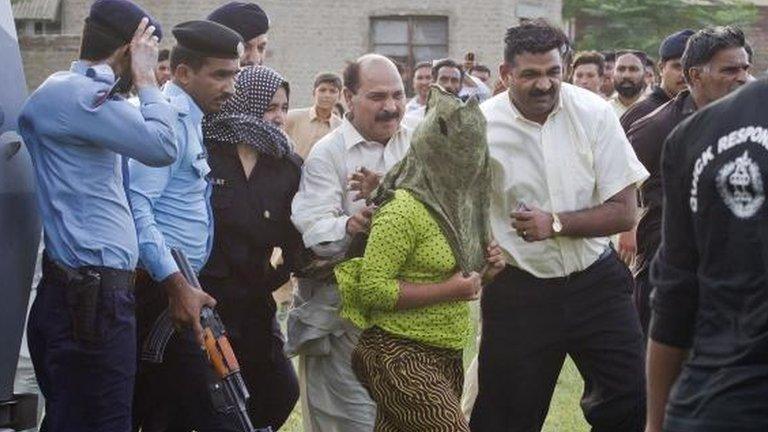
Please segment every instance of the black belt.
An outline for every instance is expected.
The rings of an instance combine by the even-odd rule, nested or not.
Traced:
[[[112,268],[100,266],[85,266],[77,268],[73,268],[51,259],[46,252],[43,256],[43,277],[52,282],[65,285],[86,275],[98,276],[101,282],[100,286],[105,289],[124,290],[122,289],[133,290],[135,276],[133,271]]]

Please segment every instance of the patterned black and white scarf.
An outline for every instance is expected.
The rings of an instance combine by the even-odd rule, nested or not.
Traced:
[[[264,121],[263,116],[278,89],[283,86],[288,94],[289,89],[288,84],[281,75],[269,68],[261,66],[251,66],[242,69],[237,78],[235,86],[235,95],[227,101],[219,112],[207,116],[203,123],[203,130],[205,141],[213,145],[224,143],[233,145],[244,144],[251,146],[260,154],[274,157],[279,159],[284,157],[292,152],[292,146],[286,134],[274,124]]]

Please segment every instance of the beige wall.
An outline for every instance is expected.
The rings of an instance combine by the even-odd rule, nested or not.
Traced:
[[[341,71],[345,63],[368,51],[369,47],[369,17],[381,15],[441,15],[449,17],[449,54],[459,60],[466,51],[475,51],[478,61],[495,70],[502,56],[502,40],[506,28],[518,23],[517,12],[542,14],[556,22],[560,21],[562,0],[352,0],[262,0],[257,2],[268,12],[272,22],[269,51],[266,63],[284,75],[292,85],[292,107],[298,107],[310,103],[313,76],[320,71]],[[29,86],[34,89],[51,72],[66,67],[77,54],[77,38],[66,37],[62,42],[38,41],[39,37],[22,39],[22,49]],[[170,29],[179,22],[203,18],[212,10],[227,0],[136,0],[163,23],[166,34],[170,36]],[[80,32],[83,19],[87,14],[91,0],[62,0],[62,33],[76,34]],[[169,47],[173,40],[169,36],[162,44]]]

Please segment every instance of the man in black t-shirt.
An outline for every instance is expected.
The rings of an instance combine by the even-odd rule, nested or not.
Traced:
[[[768,175],[768,113],[763,105],[768,98],[768,81],[761,80],[748,85],[686,119],[668,138],[662,154],[662,172],[664,197],[662,243],[652,266],[652,279],[656,287],[652,299],[653,310],[648,357],[648,432],[687,432],[691,431],[754,432],[768,430],[768,209],[764,185]]]
[[[650,313],[649,298],[652,287],[649,280],[650,261],[656,253],[661,239],[662,198],[660,167],[663,143],[672,130],[681,122],[695,111],[725,96],[747,82],[748,69],[750,65],[745,47],[746,43],[744,33],[736,27],[720,27],[700,30],[691,37],[682,59],[683,69],[690,91],[682,91],[675,99],[659,108],[651,114],[634,123],[627,136],[638,157],[650,174],[650,178],[643,183],[640,190],[641,217],[636,228],[636,257],[633,269],[635,277],[635,302],[646,338]]]

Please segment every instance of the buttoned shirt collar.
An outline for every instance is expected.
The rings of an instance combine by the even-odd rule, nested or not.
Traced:
[[[609,243],[608,237],[590,238],[557,237],[536,243],[525,242],[512,230],[509,214],[522,204],[535,207],[547,212],[564,212],[581,210],[599,205],[626,187],[644,179],[648,174],[637,159],[621,128],[618,119],[603,99],[586,90],[563,83],[558,103],[543,125],[525,119],[511,101],[508,94],[498,95],[481,105],[488,122],[488,141],[494,176],[491,209],[491,223],[495,238],[506,253],[509,263],[541,278],[562,277],[587,268],[602,254]]]
[[[350,121],[347,116],[345,116],[340,127],[346,148],[348,150],[359,144],[369,142],[369,141],[364,138]],[[403,132],[402,126],[399,126],[396,131],[386,144],[379,143],[379,144],[386,145],[399,137]]]
[[[84,60],[73,61],[70,71],[86,76],[97,81],[104,82],[111,85],[115,83],[115,74],[111,67],[105,63],[92,64]]]

